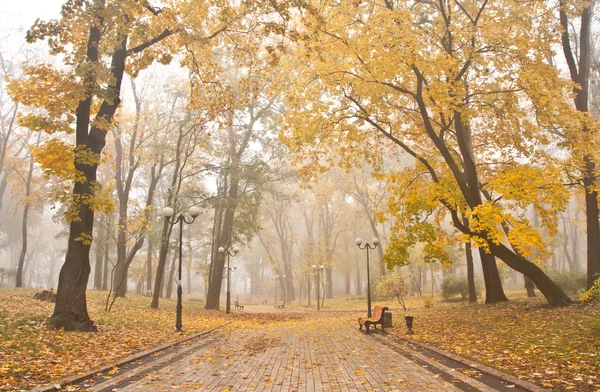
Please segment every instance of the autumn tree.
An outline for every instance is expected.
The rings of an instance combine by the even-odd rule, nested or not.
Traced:
[[[592,18],[596,1],[575,1],[559,0],[559,15],[561,30],[561,38],[562,50],[568,66],[570,77],[574,84],[573,91],[573,98],[574,106],[580,114],[581,126],[573,129],[568,129],[564,132],[558,132],[567,142],[573,155],[574,165],[577,169],[573,174],[585,192],[586,227],[587,239],[587,285],[589,289],[600,275],[600,221],[599,215],[596,166],[598,161],[597,152],[598,148],[596,143],[591,143],[595,138],[597,126],[589,109],[590,93],[590,75],[592,67]]]
[[[193,77],[192,106],[202,111],[203,115],[211,121],[215,130],[215,152],[220,158],[220,164],[215,169],[218,179],[218,188],[216,196],[210,280],[206,305],[206,309],[218,309],[225,262],[225,257],[216,250],[221,247],[228,249],[236,242],[248,241],[255,232],[261,193],[261,185],[266,181],[267,163],[274,154],[268,147],[276,137],[275,125],[276,101],[282,78],[279,72],[274,72],[268,58],[264,58],[260,48],[261,43],[253,34],[261,35],[255,20],[248,20],[248,29],[258,28],[258,32],[234,37],[224,36],[218,56],[207,55],[200,47],[190,59]],[[252,144],[262,147],[265,151],[253,151]]]
[[[60,56],[65,65],[60,70],[47,64],[37,64],[26,68],[26,76],[13,83],[12,92],[17,102],[45,109],[42,114],[23,116],[20,120],[22,126],[51,133],[62,132],[75,134],[74,149],[64,144],[61,151],[70,152],[74,163],[74,185],[66,218],[71,222],[67,255],[60,274],[55,309],[48,325],[67,330],[96,331],[87,311],[85,290],[90,271],[89,251],[93,236],[94,213],[102,207],[102,187],[96,180],[98,166],[108,131],[114,126],[113,121],[120,103],[121,87],[126,70],[134,76],[154,61],[170,62],[174,50],[192,40],[202,40],[206,42],[225,29],[238,14],[227,4],[222,7],[212,7],[202,2],[187,3],[178,1],[165,8],[154,7],[147,2],[94,0],[90,1],[68,1],[63,5],[60,19],[46,22],[39,19],[27,33],[27,42],[47,40],[52,55]],[[178,15],[185,15],[190,18],[184,22]]]
[[[550,231],[556,230],[556,212],[564,208],[567,199],[554,157],[543,148],[555,142],[547,129],[573,127],[573,112],[561,97],[569,86],[545,60],[557,38],[546,28],[556,24],[543,1],[517,3],[511,0],[490,2],[464,2],[453,0],[403,2],[386,0],[322,5],[311,4],[303,9],[303,19],[296,29],[307,38],[298,46],[307,67],[295,62],[290,70],[303,85],[302,92],[288,96],[287,139],[288,145],[316,166],[324,166],[327,149],[336,149],[347,160],[367,159],[376,155],[387,140],[416,162],[410,175],[418,175],[425,203],[422,210],[413,210],[411,219],[429,234],[436,224],[423,221],[434,202],[440,215],[445,213],[466,240],[472,241],[480,248],[488,304],[506,300],[494,256],[529,277],[552,305],[564,305],[572,300],[529,258],[536,253],[532,249],[543,247],[539,234],[525,217],[512,214],[512,210],[532,204],[541,216],[543,225]],[[410,247],[419,236],[408,242],[402,227],[395,226],[392,236],[400,243]],[[501,229],[504,222],[510,229],[507,236]],[[320,152],[315,155],[313,146],[318,146]]]

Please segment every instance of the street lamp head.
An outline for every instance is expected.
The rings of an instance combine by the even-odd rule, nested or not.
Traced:
[[[219,247],[218,250],[219,253],[224,253],[225,251],[226,250],[222,247]]]
[[[232,267],[233,271],[237,270],[237,266],[234,266]]]
[[[285,273],[283,276],[284,280],[286,277]]]
[[[172,217],[174,214],[174,210],[170,207],[165,207],[161,212],[163,217],[168,218]]]
[[[312,265],[312,269],[315,270],[317,269],[317,266],[316,265]]]
[[[375,246],[377,246],[380,242],[379,238],[373,238],[372,241]]]
[[[236,247],[235,247],[232,249],[234,254],[237,254],[239,251],[240,250]]]
[[[363,242],[364,241],[360,238],[356,238],[355,243],[360,246]]]
[[[321,264],[319,268],[322,270],[320,271],[322,271],[326,268],[322,265]]]
[[[193,206],[189,208],[188,213],[194,218],[195,218],[200,215],[201,211],[200,208],[196,207],[197,206]]]

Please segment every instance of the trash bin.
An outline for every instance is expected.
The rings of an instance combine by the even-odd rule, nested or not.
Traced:
[[[386,328],[391,328],[392,326],[392,313],[388,312],[385,312],[384,314],[383,327]]]

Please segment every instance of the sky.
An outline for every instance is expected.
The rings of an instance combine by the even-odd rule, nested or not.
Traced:
[[[58,18],[63,0],[0,0],[0,37],[2,46],[1,50],[13,50],[22,46],[25,42],[25,33],[37,18],[47,19]]]
[[[8,27],[13,28],[17,28],[21,27],[24,29],[28,28],[37,18],[49,19],[50,18],[58,17],[63,0],[0,0],[0,13],[1,23],[4,30]]]

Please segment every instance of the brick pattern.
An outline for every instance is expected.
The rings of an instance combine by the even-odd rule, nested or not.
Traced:
[[[464,389],[431,372],[428,366],[437,366],[433,362],[424,367],[371,337],[381,333],[376,330],[369,335],[359,331],[355,319],[339,315],[335,318],[323,317],[309,320],[264,325],[254,328],[231,328],[211,334],[208,340],[182,345],[178,352],[152,362],[146,363],[132,371],[114,377],[87,389],[91,391],[142,391],[146,392],[179,391],[279,391],[283,392],[320,391],[459,391]],[[474,379],[461,375],[460,380],[474,390],[490,390]]]

